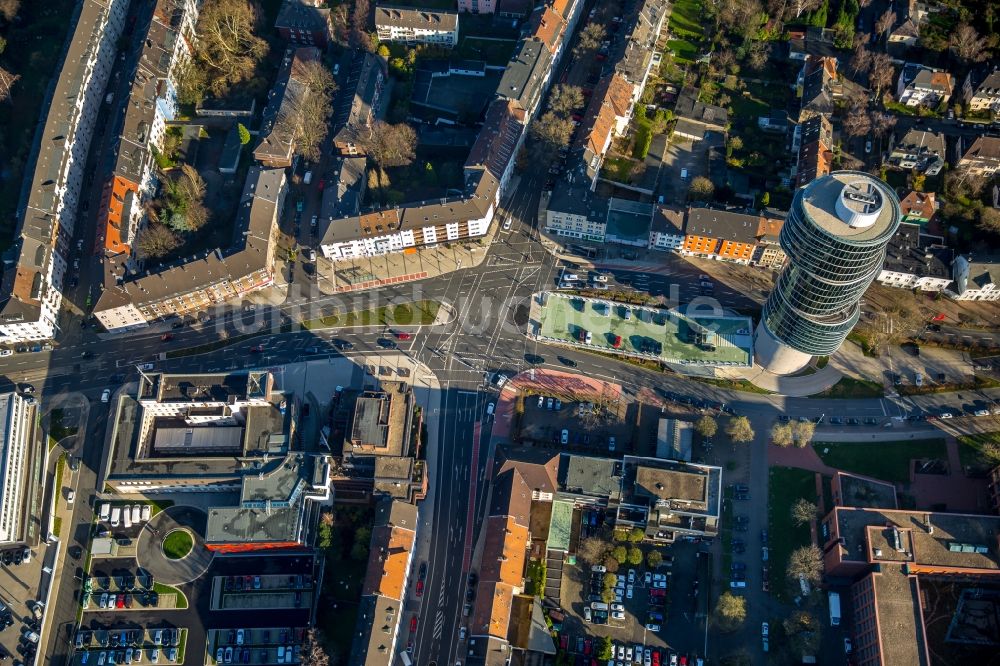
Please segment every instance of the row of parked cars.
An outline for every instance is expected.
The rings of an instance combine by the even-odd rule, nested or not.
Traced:
[[[220,647],[216,650],[215,659],[215,664],[231,664],[268,663],[289,664],[298,662],[297,650],[291,645],[277,647],[275,658],[271,658],[269,649],[263,648],[257,650],[228,646],[224,648]],[[254,660],[255,652],[258,658]]]
[[[96,656],[93,666],[111,666],[117,664],[139,664],[143,662],[143,652],[147,653],[149,662],[157,664],[160,660],[160,648],[150,648],[146,650],[142,648],[127,648],[115,650],[102,650],[93,652]],[[177,662],[177,647],[168,647],[163,650],[164,657],[170,662]],[[80,654],[80,665],[90,665],[91,651],[85,651]]]
[[[76,633],[74,645],[78,650],[88,648],[94,641],[101,647],[136,647],[145,642],[146,629],[110,630],[105,631],[97,630],[79,629]],[[149,631],[150,640],[154,646],[175,647],[179,645],[180,639],[180,630],[176,628],[158,628]]]
[[[106,502],[99,505],[99,517],[100,521],[109,523],[112,527],[116,527],[123,523],[125,528],[130,528],[133,524],[140,525],[148,521],[151,517],[151,505],[147,504],[137,504],[121,506],[112,506]]]

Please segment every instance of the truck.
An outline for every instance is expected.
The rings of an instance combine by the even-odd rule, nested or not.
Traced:
[[[840,601],[840,597],[839,593],[830,591],[828,595],[830,616],[830,622],[831,626],[839,626],[841,617]]]

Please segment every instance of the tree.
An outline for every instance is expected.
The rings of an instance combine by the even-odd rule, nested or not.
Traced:
[[[628,541],[631,543],[640,543],[645,537],[645,533],[643,529],[638,527],[633,527],[628,534]]]
[[[981,230],[997,234],[1000,234],[1000,210],[985,205],[979,212],[979,216],[978,225]]]
[[[872,56],[869,74],[870,85],[874,88],[877,97],[881,96],[882,92],[890,87],[894,78],[894,69],[891,58],[886,53],[877,53]]]
[[[897,121],[897,117],[891,114],[877,111],[870,114],[870,123],[872,132],[875,136],[880,137],[886,136],[895,126]]]
[[[613,589],[617,586],[617,577],[614,573],[606,572],[601,579],[602,581],[602,587],[606,589],[610,588]]]
[[[249,130],[241,123],[237,123],[237,129],[241,145],[246,145],[251,141],[251,136]]]
[[[354,0],[354,6],[351,15],[351,21],[349,39],[351,46],[373,52],[375,49],[369,34],[368,29],[370,13],[370,0]]]
[[[16,82],[21,78],[20,75],[13,74],[2,67],[0,67],[0,103],[7,101],[11,98],[11,89]]]
[[[770,205],[770,193],[766,191],[762,194],[760,203],[762,207],[766,207]]]
[[[815,424],[810,421],[799,421],[792,424],[792,432],[796,444],[799,448],[803,448],[810,444],[815,433]]]
[[[823,567],[822,560],[822,553],[816,545],[801,546],[793,551],[789,558],[786,573],[789,580],[797,584],[801,578],[812,584],[816,584],[820,582]]]
[[[315,628],[311,628],[306,631],[305,638],[301,647],[301,664],[304,666],[329,666],[330,659],[323,646],[323,640],[321,632]]]
[[[260,26],[261,12],[259,6],[251,0],[206,0],[199,14],[196,31],[198,36],[194,66],[185,71],[186,75],[201,68],[205,71],[207,90],[217,97],[225,96],[233,86],[246,82],[252,78],[258,65],[268,52],[268,43],[256,34]]]
[[[557,84],[553,88],[548,101],[548,108],[553,112],[564,116],[569,115],[584,105],[584,97],[581,87],[565,84]]]
[[[416,134],[411,126],[405,123],[391,124],[379,120],[374,123],[367,147],[370,156],[381,168],[404,166],[410,165],[415,156]]]
[[[706,414],[699,418],[695,425],[697,431],[703,438],[712,438],[717,432],[718,428],[716,420],[710,415]]]
[[[828,20],[829,4],[829,0],[823,0],[822,4],[813,12],[811,13],[809,23],[814,27],[825,28]]]
[[[735,595],[730,592],[725,592],[719,596],[715,610],[715,620],[720,629],[724,632],[731,632],[737,630],[745,622],[747,613],[746,606],[746,599],[741,596]]]
[[[635,566],[641,565],[643,561],[643,554],[640,548],[634,546],[629,549],[628,556],[628,564]]]
[[[604,560],[603,564],[606,568],[608,573],[614,573],[618,571],[620,567],[619,561],[614,558],[608,550],[608,553]]]
[[[141,259],[159,258],[167,255],[180,245],[180,238],[166,226],[151,221],[138,235],[136,243],[136,251]]]
[[[870,69],[872,61],[872,54],[870,50],[866,48],[864,44],[860,44],[855,47],[852,57],[850,65],[855,74],[866,72]]]
[[[782,622],[787,637],[789,650],[792,654],[801,655],[815,654],[819,647],[821,636],[821,626],[815,615],[803,610],[798,610]]]
[[[316,60],[303,63],[300,73],[301,78],[308,92],[304,97],[298,110],[298,120],[296,136],[296,149],[307,161],[318,162],[321,157],[321,147],[327,135],[329,125],[328,121],[332,113],[333,94],[336,89],[336,85],[331,73],[321,61]]]
[[[982,62],[989,57],[991,48],[995,45],[995,40],[988,37],[980,37],[974,27],[967,23],[962,22],[952,33],[948,43],[953,54],[962,60],[968,62]]]
[[[550,110],[544,114],[530,126],[532,137],[538,142],[544,144],[546,150],[558,149],[569,145],[573,129],[572,121],[562,118]]]
[[[612,639],[608,636],[597,637],[597,642],[595,648],[595,657],[599,660],[605,661],[612,659]]]
[[[743,443],[752,441],[755,435],[749,420],[746,416],[735,416],[730,418],[725,431],[734,443]]]
[[[775,445],[783,447],[789,447],[794,443],[794,439],[791,426],[790,424],[780,423],[775,423],[772,427],[770,435],[772,443]]]
[[[793,0],[792,7],[794,11],[794,17],[799,18],[804,13],[812,11],[819,7],[820,3],[820,0]]]
[[[747,63],[750,68],[755,71],[761,71],[766,65],[771,49],[771,43],[763,41],[753,41],[749,46],[747,52]]]
[[[688,199],[696,201],[711,201],[714,195],[714,185],[711,180],[703,176],[698,176],[692,179],[688,194]]]
[[[623,527],[617,527],[612,533],[612,537],[614,541],[620,543],[624,543],[628,541],[628,530]]]
[[[650,550],[646,556],[646,561],[647,567],[653,569],[657,568],[661,565],[663,561],[663,557],[659,550]]]
[[[604,26],[598,23],[589,23],[580,31],[577,44],[574,50],[574,54],[579,57],[589,51],[597,50],[600,46],[606,35],[606,30]]]
[[[620,564],[624,564],[628,558],[628,553],[627,549],[623,546],[616,546],[612,551],[612,557]]]
[[[13,22],[18,13],[21,4],[21,0],[0,0],[0,15],[8,22]]]
[[[584,561],[592,565],[600,563],[604,558],[607,552],[607,547],[605,542],[601,539],[594,537],[588,537],[581,540],[577,550],[578,557]]]
[[[616,593],[614,588],[606,588],[602,590],[601,596],[603,603],[609,604],[615,601],[616,597]]]
[[[809,501],[804,498],[799,498],[792,506],[790,510],[790,515],[792,520],[795,525],[800,526],[807,525],[816,518],[817,512],[817,507],[815,503]]]
[[[876,21],[875,26],[875,34],[880,35],[884,35],[892,29],[896,21],[896,14],[891,9],[887,9]]]
[[[844,123],[843,131],[853,138],[870,134],[871,126],[870,117],[863,107],[855,107],[850,110]]]

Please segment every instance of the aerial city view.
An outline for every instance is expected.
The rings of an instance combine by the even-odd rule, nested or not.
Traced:
[[[1000,4],[975,0],[0,0],[0,661],[16,666],[205,666],[298,664],[304,666],[1000,666]]]

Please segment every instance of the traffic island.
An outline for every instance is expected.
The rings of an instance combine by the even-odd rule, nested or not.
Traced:
[[[181,560],[189,555],[194,545],[194,540],[190,532],[185,529],[175,529],[166,535],[162,543],[161,548],[164,555],[167,559],[174,560]]]

